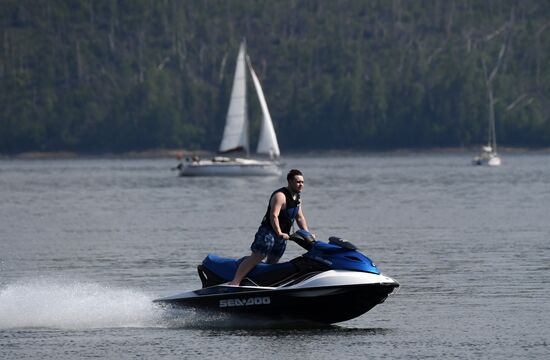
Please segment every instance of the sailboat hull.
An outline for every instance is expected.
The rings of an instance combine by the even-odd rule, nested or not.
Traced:
[[[279,176],[282,172],[279,163],[271,161],[266,161],[250,159],[241,159],[237,158],[223,161],[209,160],[202,160],[198,162],[186,164],[180,168],[179,175],[182,176]]]
[[[500,157],[496,156],[493,156],[495,157],[490,158],[487,163],[488,166],[499,166],[501,165],[501,161]]]
[[[493,153],[489,154],[483,154],[479,156],[477,156],[472,160],[472,164],[474,165],[487,166],[500,166],[501,164],[501,158],[497,155]]]

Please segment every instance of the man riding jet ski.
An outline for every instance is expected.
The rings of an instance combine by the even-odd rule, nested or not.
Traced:
[[[356,247],[348,241],[335,237],[330,237],[328,243],[315,240],[311,234],[304,230],[300,230],[289,237],[308,251],[304,254],[287,262],[272,264],[260,263],[248,273],[240,286],[228,285],[243,259],[224,258],[209,254],[198,267],[199,276],[202,282],[202,289],[177,294],[155,300],[156,303],[177,307],[188,307],[215,312],[275,319],[303,320],[316,323],[329,324],[345,321],[360,316],[385,300],[399,284],[391,278],[383,275],[369,258],[358,251]]]

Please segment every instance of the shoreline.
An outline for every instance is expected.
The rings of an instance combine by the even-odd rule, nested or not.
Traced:
[[[155,150],[136,151],[117,153],[83,153],[59,151],[53,152],[27,152],[16,154],[0,154],[0,159],[4,160],[15,159],[29,159],[33,160],[48,159],[107,158],[137,159],[144,158],[167,158],[178,159],[178,157],[192,156],[196,155],[202,157],[216,156],[215,152],[204,150],[198,150],[194,151],[182,149],[153,149]],[[459,153],[466,154],[479,152],[479,147],[457,148],[459,147],[450,147],[448,148],[428,148],[422,149],[412,148],[368,150],[346,149],[298,150],[286,152],[288,156],[335,155],[386,154],[404,154],[427,153],[442,153],[446,154]],[[505,147],[499,147],[499,153],[507,154],[538,153],[544,154],[550,153],[550,148]]]

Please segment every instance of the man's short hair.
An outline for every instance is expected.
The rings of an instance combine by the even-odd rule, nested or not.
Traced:
[[[294,179],[295,176],[300,175],[298,176],[303,176],[302,172],[300,170],[294,169],[292,169],[288,172],[287,177],[287,181],[289,181],[289,182]]]

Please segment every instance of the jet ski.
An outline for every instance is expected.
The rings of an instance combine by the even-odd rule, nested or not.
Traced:
[[[303,255],[286,262],[271,264],[260,263],[252,270],[239,286],[227,285],[231,281],[242,259],[232,259],[209,254],[197,268],[202,284],[202,288],[157,299],[153,301],[165,307],[191,308],[218,313],[278,320],[285,319],[325,324],[338,323],[358,317],[384,301],[400,285],[395,280],[382,274],[372,261],[358,250],[351,242],[337,237],[330,237],[328,242],[314,240],[309,232],[299,230],[290,238],[308,251]]]

